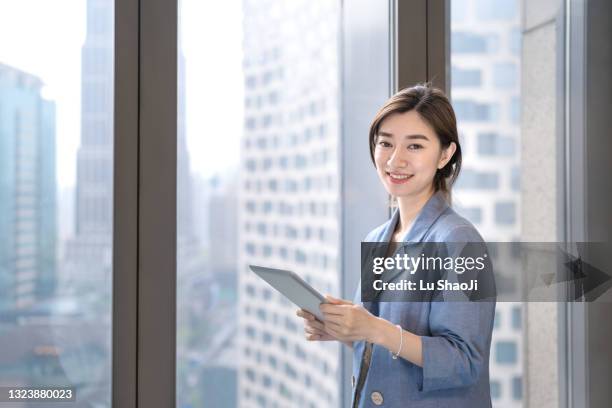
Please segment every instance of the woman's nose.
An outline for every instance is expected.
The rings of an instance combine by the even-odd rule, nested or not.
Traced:
[[[388,159],[387,161],[387,165],[392,168],[397,168],[404,167],[406,164],[406,160],[402,157],[400,149],[395,149],[391,154]]]

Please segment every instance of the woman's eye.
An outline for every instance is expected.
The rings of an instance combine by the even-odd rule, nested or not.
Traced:
[[[408,147],[408,149],[413,150],[417,150],[422,148],[423,146],[419,144],[410,144]]]
[[[387,147],[391,146],[390,143],[384,141],[380,141],[378,144],[383,147]]]

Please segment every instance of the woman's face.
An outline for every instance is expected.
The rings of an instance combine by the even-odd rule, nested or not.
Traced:
[[[443,168],[451,158],[457,147],[452,142],[447,149],[442,149],[439,139],[434,131],[421,117],[414,109],[404,113],[395,113],[388,116],[380,125],[376,140],[374,157],[378,175],[389,194],[396,197],[416,197],[421,194],[430,192],[433,187],[433,181],[437,170]]]

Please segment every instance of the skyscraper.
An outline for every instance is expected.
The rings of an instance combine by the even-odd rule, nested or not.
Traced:
[[[55,104],[41,97],[42,82],[38,77],[0,63],[0,298],[0,312],[26,307],[53,294],[55,289],[56,259],[56,188],[55,165]]]
[[[339,293],[338,248],[338,225],[339,179],[338,174],[339,106],[339,21],[340,5],[339,1],[269,1],[264,4],[258,1],[244,0],[244,20],[245,126],[241,152],[240,191],[238,210],[239,296],[239,340],[238,406],[331,407],[339,405],[340,386],[336,381],[338,366],[338,345],[330,342],[309,343],[305,340],[300,320],[295,315],[296,308],[247,269],[249,264],[269,265],[297,272],[322,292]]]
[[[63,271],[63,284],[70,286],[61,289],[76,291],[82,286],[110,289],[112,258],[113,158],[113,50],[113,2],[106,0],[87,0],[87,14],[86,37],[82,50],[82,66],[81,141],[77,158],[76,203],[75,237],[67,242],[66,255],[67,266]]]

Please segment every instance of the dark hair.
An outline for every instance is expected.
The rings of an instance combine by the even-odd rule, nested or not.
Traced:
[[[374,152],[380,124],[390,115],[396,113],[403,113],[413,110],[419,113],[422,119],[429,124],[438,137],[442,148],[447,148],[453,141],[456,145],[456,150],[450,160],[442,169],[438,169],[433,182],[435,191],[442,191],[450,203],[451,199],[451,188],[458,176],[461,168],[462,158],[458,135],[455,113],[447,97],[443,91],[428,84],[420,84],[415,86],[402,89],[388,99],[376,114],[370,126],[369,137],[370,156],[375,166]]]

